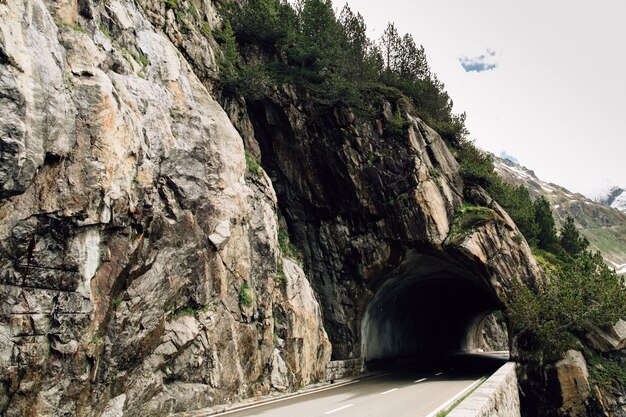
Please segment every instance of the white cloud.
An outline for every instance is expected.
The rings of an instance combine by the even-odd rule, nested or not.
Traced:
[[[486,53],[478,56],[472,57],[463,56],[458,59],[461,65],[466,72],[480,72],[493,70],[497,68],[496,56],[496,52],[488,49]]]

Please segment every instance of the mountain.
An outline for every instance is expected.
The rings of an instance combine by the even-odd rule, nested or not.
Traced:
[[[600,202],[623,212],[626,212],[626,192],[623,188],[617,187],[613,187],[608,193],[606,197],[600,200]]]
[[[536,197],[544,196],[551,202],[556,222],[563,223],[568,216],[573,217],[582,234],[589,240],[591,249],[600,251],[608,263],[615,268],[618,273],[622,274],[626,273],[626,214],[620,211],[620,207],[626,210],[626,192],[621,189],[613,189],[604,203],[591,200],[580,193],[574,193],[561,186],[540,180],[533,171],[512,161],[497,157],[493,155],[495,170],[508,182],[514,185],[523,185],[528,188],[531,194]]]

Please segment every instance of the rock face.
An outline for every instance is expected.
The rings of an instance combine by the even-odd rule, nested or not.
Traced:
[[[597,351],[605,353],[619,351],[626,349],[626,321],[620,320],[613,326],[602,328],[597,328],[587,334],[586,337],[587,342]]]
[[[229,401],[234,398],[265,393],[272,389],[288,390],[322,378],[331,353],[315,296],[300,268],[281,258],[277,240],[276,196],[266,175],[247,172],[242,139],[197,76],[215,70],[210,38],[200,36],[197,23],[187,16],[187,37],[181,39],[182,22],[163,2],[9,0],[0,2],[0,318],[0,414],[8,416],[43,415],[157,415]],[[216,17],[209,1],[196,11],[207,23]],[[193,62],[193,70],[181,51]]]
[[[508,350],[509,346],[508,333],[503,317],[500,315],[490,314],[483,320],[481,332],[482,342],[482,349],[485,351],[499,351]]]
[[[411,106],[403,102],[382,102],[374,120],[356,117],[350,110],[323,105],[286,86],[262,100],[243,104],[230,101],[224,104],[249,148],[260,150],[262,164],[272,179],[292,239],[301,250],[314,287],[320,296],[326,329],[332,342],[334,359],[373,358],[466,348],[464,338],[474,318],[501,308],[501,301],[513,280],[536,286],[542,278],[527,245],[506,213],[481,190],[464,190],[455,160],[439,135],[416,117]],[[454,217],[464,200],[490,208],[494,218],[469,231],[461,231],[450,238]],[[401,135],[391,133],[387,125],[399,110],[404,121],[404,129]],[[415,317],[431,317],[432,326]]]

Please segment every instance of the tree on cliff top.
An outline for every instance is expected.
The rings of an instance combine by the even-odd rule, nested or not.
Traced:
[[[302,66],[311,67],[321,75],[335,71],[341,54],[340,41],[342,29],[340,24],[337,20],[330,0],[307,0],[302,3],[298,16],[299,28],[295,40],[295,46],[289,49],[290,57]]]
[[[424,49],[408,34],[401,36],[392,23],[379,42],[374,42],[367,37],[364,19],[346,6],[337,19],[330,0],[299,0],[295,7],[285,0],[249,0],[240,7],[234,2],[229,3],[224,14],[232,26],[246,65],[240,66],[241,73],[245,76],[247,63],[264,62],[266,73],[272,76],[275,85],[289,84],[306,89],[323,102],[334,105],[346,105],[364,114],[378,108],[379,101],[387,99],[391,95],[407,97],[413,102],[419,115],[451,143],[457,143],[467,132],[464,125],[464,115],[453,115],[452,102],[443,85],[429,69]],[[246,98],[245,91],[226,92],[233,94],[238,93]],[[251,71],[252,76],[260,71]]]

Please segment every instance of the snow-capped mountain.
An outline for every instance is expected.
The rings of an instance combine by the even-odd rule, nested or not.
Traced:
[[[601,202],[611,207],[626,213],[626,191],[622,188],[617,187],[613,187],[608,193],[607,197],[602,199],[601,198]]]
[[[524,185],[534,197],[544,196],[551,202],[555,215],[555,220],[560,223],[564,222],[568,215],[573,217],[582,234],[588,238],[591,249],[600,251],[609,265],[615,268],[618,273],[626,275],[626,191],[614,188],[603,202],[594,201],[581,194],[572,192],[561,186],[543,181],[531,170],[507,159],[503,159],[492,155],[497,173],[506,181],[514,185]]]

